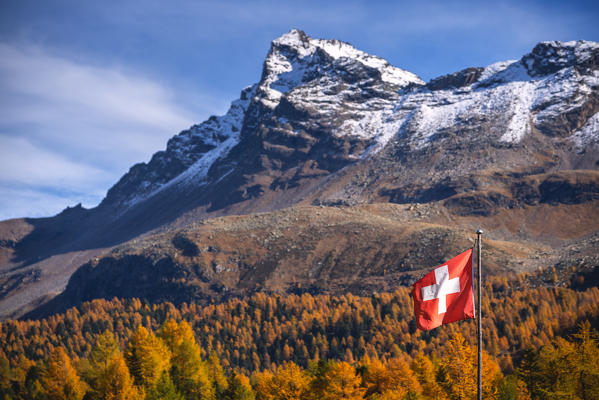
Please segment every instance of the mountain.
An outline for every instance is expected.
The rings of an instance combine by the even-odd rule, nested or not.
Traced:
[[[223,291],[238,296],[257,290],[291,290],[298,284],[314,286],[320,275],[310,275],[305,258],[343,272],[328,273],[324,290],[372,291],[377,281],[386,289],[412,280],[410,265],[429,266],[469,243],[466,239],[455,240],[451,246],[417,240],[445,234],[462,238],[479,225],[488,230],[495,254],[490,273],[527,270],[554,263],[596,263],[599,211],[599,44],[585,41],[540,43],[520,59],[460,71],[425,82],[413,74],[337,40],[314,39],[295,29],[273,41],[259,82],[244,89],[224,116],[213,117],[176,135],[147,163],[135,164],[109,191],[98,207],[88,210],[77,205],[52,218],[12,220],[0,223],[1,316],[19,316],[64,291],[70,276],[83,264],[62,295],[51,304],[72,304],[90,296],[155,294],[162,287],[166,298],[177,293],[177,300],[219,298]],[[270,221],[254,242],[246,240],[245,222],[226,216],[241,215],[250,222],[256,212]],[[191,247],[221,249],[184,259],[175,242],[187,237]],[[277,241],[282,247],[273,253],[264,242],[267,232],[278,232],[284,224],[290,230]],[[283,222],[287,212],[298,214],[298,222],[323,209],[318,225]],[[152,270],[160,259],[169,260],[144,284],[126,272]],[[217,229],[218,224],[231,225],[226,246],[204,230]],[[159,282],[182,279],[178,271],[191,270],[182,284],[165,290]],[[302,243],[297,257],[286,258],[281,249],[292,251],[294,243]],[[381,270],[396,273],[395,280],[380,279]],[[216,265],[234,278],[220,280]],[[368,203],[382,207],[373,212]],[[366,250],[382,246],[380,253]],[[327,228],[348,224],[344,229]],[[356,258],[361,264],[349,267]]]

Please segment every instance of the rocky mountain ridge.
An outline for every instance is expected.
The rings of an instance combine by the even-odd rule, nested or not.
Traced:
[[[312,205],[354,207],[375,203],[397,203],[409,208],[419,204],[430,212],[423,223],[456,224],[463,229],[486,223],[496,226],[492,239],[512,243],[525,240],[533,253],[548,245],[568,245],[596,231],[599,193],[599,44],[592,42],[542,42],[519,60],[500,62],[483,68],[473,67],[425,82],[413,74],[337,40],[314,39],[295,29],[273,41],[259,82],[246,88],[224,116],[214,117],[171,138],[165,150],[156,153],[148,163],[136,164],[111,188],[102,203],[94,209],[71,208],[52,218],[0,222],[0,306],[1,316],[17,315],[63,291],[71,274],[88,259],[135,237],[178,229],[208,218],[279,210],[287,207]],[[585,227],[568,224],[567,217],[587,218]],[[526,219],[527,223],[515,228],[515,215]],[[418,209],[411,209],[410,216],[419,222]],[[495,220],[502,215],[511,225]],[[428,257],[439,258],[433,249]],[[370,236],[355,240],[374,240]]]
[[[397,150],[403,157],[412,158],[432,144],[446,146],[448,141],[458,139],[461,145],[502,147],[527,146],[523,141],[540,134],[547,151],[555,152],[555,146],[567,151],[557,169],[596,168],[597,124],[599,73],[597,69],[599,45],[589,42],[543,42],[519,60],[497,63],[485,68],[473,68],[435,79],[427,84],[411,73],[391,66],[383,60],[363,53],[342,42],[309,38],[301,31],[292,31],[274,41],[265,62],[261,82],[246,89],[224,117],[215,117],[174,137],[164,153],[157,153],[149,164],[136,165],[109,193],[103,204],[117,204],[125,208],[172,186],[199,186],[219,183],[230,174],[237,177],[242,190],[233,201],[241,201],[265,191],[298,184],[305,174],[309,178],[328,175],[350,164],[375,156],[392,141],[402,146]],[[486,160],[494,167],[514,169],[531,166],[535,161],[516,152],[517,157],[507,157],[504,166],[496,159]],[[266,171],[256,184],[238,175]],[[541,165],[542,170],[547,172],[556,166]]]

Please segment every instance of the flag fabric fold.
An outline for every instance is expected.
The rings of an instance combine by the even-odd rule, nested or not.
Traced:
[[[472,260],[473,249],[470,249],[437,267],[413,285],[412,294],[414,301],[414,310],[418,328],[422,330],[428,330],[433,329],[441,325],[461,320],[475,318],[473,287]]]

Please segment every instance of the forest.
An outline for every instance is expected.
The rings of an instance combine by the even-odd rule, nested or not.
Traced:
[[[409,289],[401,288],[393,293],[374,293],[369,296],[258,293],[245,299],[234,298],[219,304],[146,304],[138,299],[95,300],[41,320],[5,321],[0,325],[0,392],[5,399],[211,399],[472,399],[476,393],[475,320],[457,322],[426,332],[416,330]],[[575,290],[563,287],[530,287],[517,280],[495,279],[487,281],[482,311],[484,344],[483,367],[484,399],[599,399],[599,349],[597,332],[599,289]]]

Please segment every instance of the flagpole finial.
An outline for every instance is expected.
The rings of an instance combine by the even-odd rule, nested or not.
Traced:
[[[479,235],[484,233],[484,231],[483,230],[479,228],[476,232],[478,235],[479,233]]]

